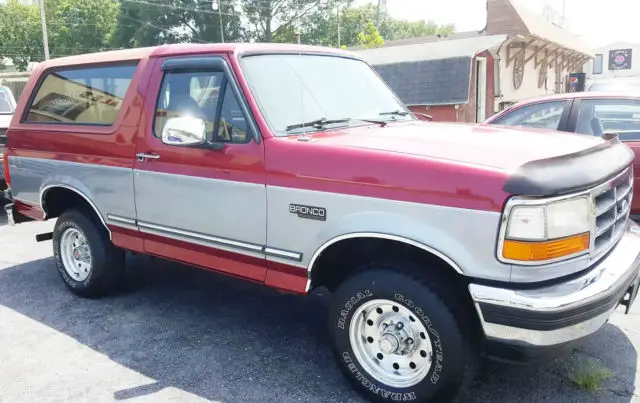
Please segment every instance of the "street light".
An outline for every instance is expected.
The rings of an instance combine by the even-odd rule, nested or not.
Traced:
[[[212,0],[212,8],[214,11],[218,11],[219,16],[220,24],[221,42],[224,43],[224,32],[223,27],[222,12],[221,5],[217,2],[220,0]]]

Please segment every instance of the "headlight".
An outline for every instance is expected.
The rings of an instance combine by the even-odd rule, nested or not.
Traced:
[[[501,254],[503,260],[515,263],[540,263],[580,254],[589,250],[590,242],[590,232],[594,218],[591,198],[585,197],[577,198],[536,205],[515,205],[509,210],[503,237]]]

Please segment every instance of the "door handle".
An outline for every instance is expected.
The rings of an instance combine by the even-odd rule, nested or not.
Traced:
[[[139,162],[143,162],[146,159],[159,159],[160,157],[159,155],[155,154],[137,153],[136,155],[137,159]]]

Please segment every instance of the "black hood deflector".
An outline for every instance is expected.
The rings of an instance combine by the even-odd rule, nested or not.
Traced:
[[[528,162],[522,165],[512,174],[503,187],[504,191],[513,195],[534,196],[555,196],[587,189],[595,186],[615,176],[631,164],[635,156],[634,152],[619,140],[616,134],[608,134],[603,137],[605,141],[590,148],[574,153],[543,159]]]

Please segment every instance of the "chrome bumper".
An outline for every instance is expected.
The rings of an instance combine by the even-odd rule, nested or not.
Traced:
[[[598,263],[586,274],[562,283],[535,289],[513,290],[474,284],[468,286],[488,342],[532,349],[560,346],[582,338],[595,332],[607,322],[610,316],[621,302],[632,304],[638,289],[640,262],[640,226],[629,220],[627,229],[617,245]]]

